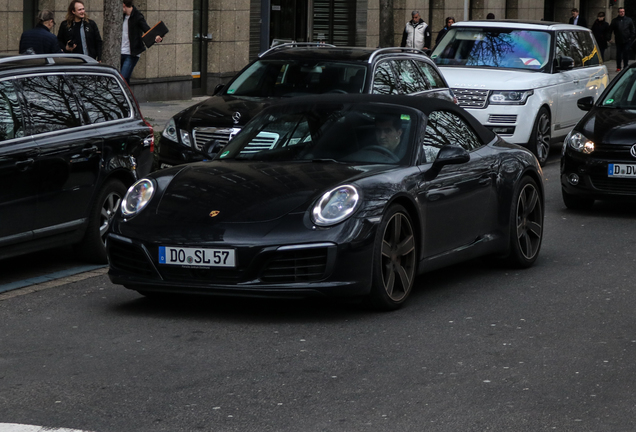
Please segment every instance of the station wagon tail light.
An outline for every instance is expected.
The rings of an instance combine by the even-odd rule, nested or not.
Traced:
[[[355,210],[360,200],[360,196],[356,187],[349,185],[343,185],[332,190],[324,194],[315,205],[312,212],[312,218],[314,223],[319,226],[330,226],[341,222],[348,218]]]
[[[134,216],[144,209],[154,195],[155,189],[154,183],[148,179],[143,179],[138,181],[129,188],[121,203],[121,213],[124,218],[130,218]]]
[[[595,149],[595,143],[588,139],[582,134],[578,132],[571,132],[566,138],[565,143],[571,148],[576,151],[587,154],[591,154]]]
[[[152,126],[149,122],[144,119],[143,120],[146,125],[150,129],[150,133],[144,140],[144,145],[149,145],[150,151],[152,154],[154,151],[154,130]]]
[[[523,91],[492,91],[489,100],[491,104],[512,105],[521,105],[525,104],[528,98],[533,94],[533,90],[527,90]]]

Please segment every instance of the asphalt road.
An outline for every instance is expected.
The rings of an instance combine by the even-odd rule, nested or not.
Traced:
[[[136,293],[111,284],[104,274],[69,283],[63,279],[54,284],[0,294],[0,422],[60,427],[102,432],[141,431],[451,431],[632,431],[636,429],[636,313],[636,293],[631,282],[636,258],[633,246],[635,206],[599,203],[592,212],[568,212],[561,203],[557,158],[553,156],[545,170],[546,202],[545,235],[541,255],[534,268],[515,272],[481,259],[418,277],[414,293],[405,308],[393,313],[374,313],[352,306],[319,301],[278,301],[213,299],[163,303],[145,299]]]

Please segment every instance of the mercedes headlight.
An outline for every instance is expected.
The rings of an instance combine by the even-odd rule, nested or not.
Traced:
[[[360,196],[357,188],[351,185],[342,185],[324,194],[318,201],[313,208],[312,217],[314,223],[319,226],[330,226],[341,222],[350,216],[356,208],[360,200]]]
[[[150,179],[143,179],[138,181],[129,188],[121,203],[121,213],[124,218],[129,218],[134,216],[144,209],[153,197],[155,190],[155,185]]]
[[[528,98],[533,94],[533,90],[527,90],[523,91],[492,91],[489,100],[491,104],[514,105],[521,105],[525,104]]]
[[[175,118],[171,118],[166,125],[161,135],[175,142],[179,142],[178,138],[176,125],[174,119]]]
[[[565,145],[569,146],[571,149],[587,154],[591,154],[595,149],[595,144],[579,132],[572,131],[566,138]]]

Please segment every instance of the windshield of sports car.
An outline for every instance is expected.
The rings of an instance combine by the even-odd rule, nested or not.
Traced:
[[[538,31],[491,28],[451,28],[430,56],[439,66],[450,65],[518,69],[539,71],[548,65],[550,56],[551,36],[548,32]]]
[[[339,93],[362,93],[365,84],[366,70],[365,65],[342,62],[295,60],[259,60],[250,66],[231,83],[225,92],[225,95],[259,97],[289,97],[306,94]]]
[[[604,97],[599,103],[600,106],[608,108],[631,109],[636,109],[636,69],[630,68],[623,74],[617,82],[612,86]]]
[[[393,106],[368,104],[362,105],[347,105],[322,104],[313,106],[293,105],[284,109],[270,110],[262,113],[251,121],[221,152],[216,159],[223,159],[276,162],[297,161],[334,162],[357,164],[409,164],[413,152],[412,141],[413,125],[417,114],[411,109]]]

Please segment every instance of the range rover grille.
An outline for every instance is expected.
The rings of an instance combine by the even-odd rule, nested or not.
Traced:
[[[490,114],[488,120],[489,123],[506,124],[512,124],[516,123],[517,119],[517,115],[504,115]]]
[[[453,88],[452,90],[458,100],[460,106],[470,108],[484,108],[486,105],[489,93],[489,90],[469,89],[463,89]]]

